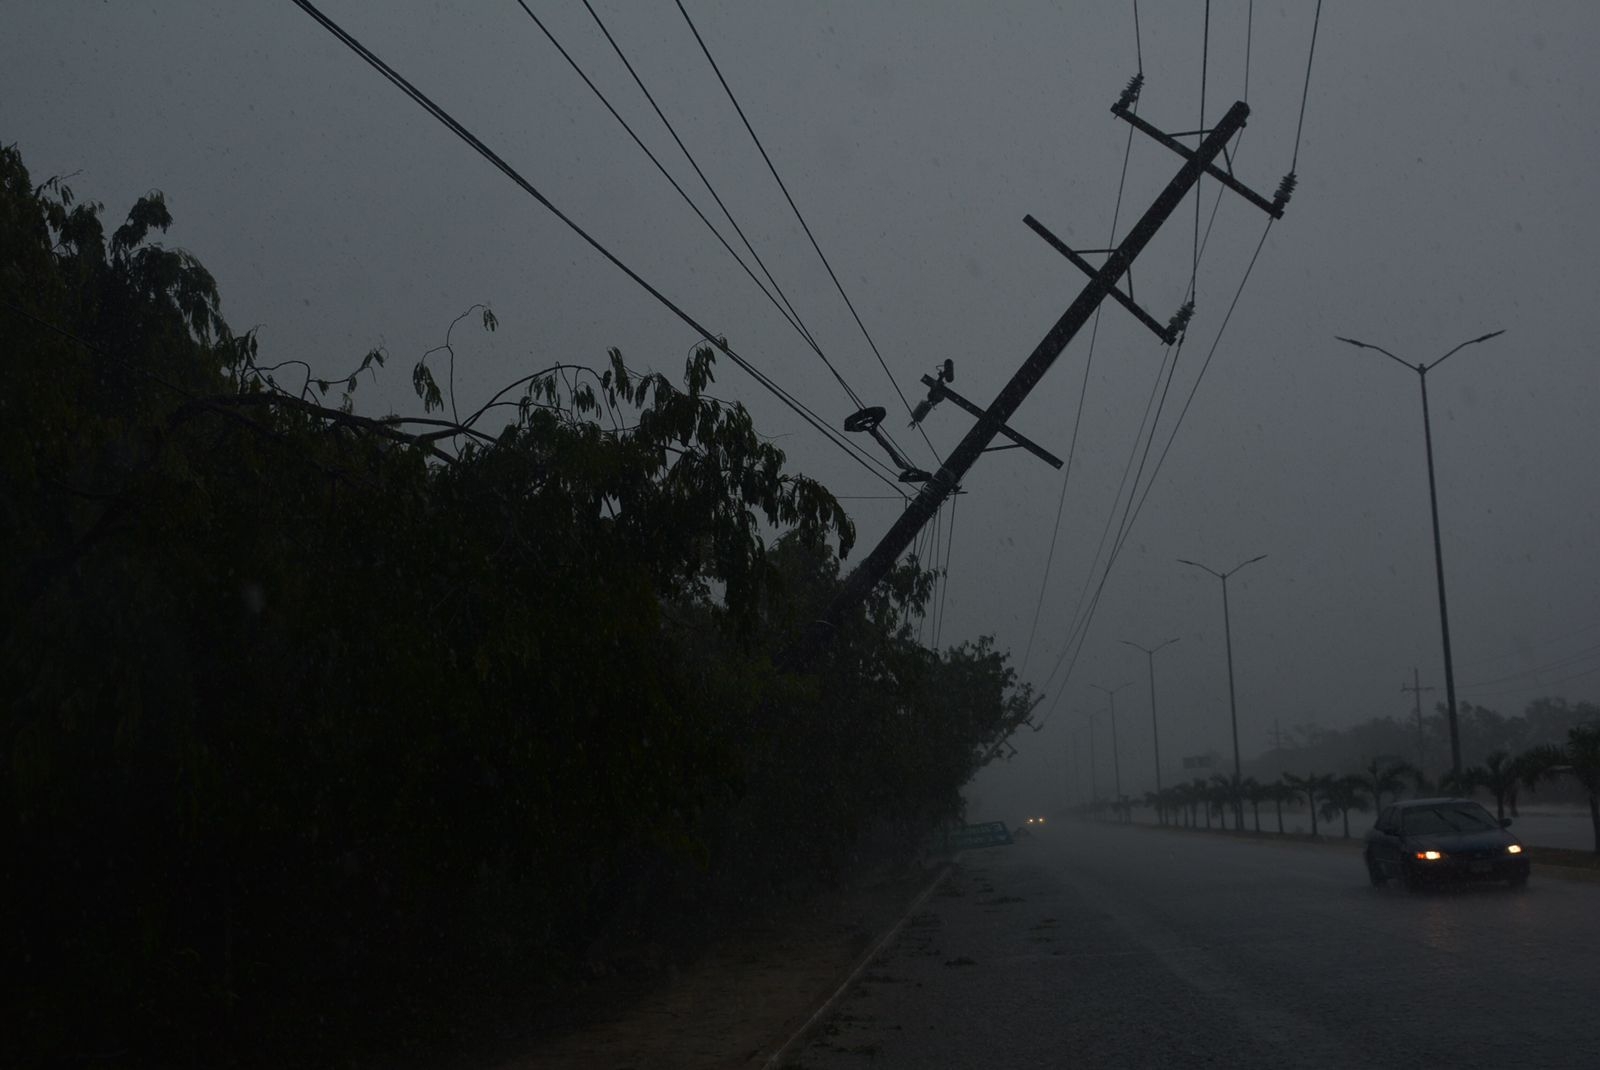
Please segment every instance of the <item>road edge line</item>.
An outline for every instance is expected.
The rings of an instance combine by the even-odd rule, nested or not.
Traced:
[[[917,896],[895,924],[857,961],[843,981],[833,992],[779,1048],[763,1065],[763,1070],[777,1070],[805,1037],[826,1017],[872,963],[877,959],[934,892],[953,872],[956,860],[952,858],[939,873]]]

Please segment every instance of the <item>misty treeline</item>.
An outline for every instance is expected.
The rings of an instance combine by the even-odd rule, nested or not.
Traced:
[[[1480,795],[1492,801],[1499,817],[1516,816],[1525,791],[1543,801],[1586,805],[1594,830],[1594,853],[1600,857],[1600,705],[1546,697],[1530,702],[1521,716],[1506,717],[1489,708],[1463,703],[1457,708],[1464,763],[1459,773],[1427,762],[1430,746],[1447,764],[1449,751],[1448,721],[1443,710],[1407,724],[1391,717],[1375,718],[1343,730],[1324,729],[1313,723],[1298,725],[1290,733],[1291,741],[1245,763],[1237,789],[1232,776],[1218,773],[1181,782],[1136,799],[1096,799],[1087,806],[1088,812],[1130,820],[1135,805],[1150,807],[1159,822],[1197,827],[1243,830],[1241,810],[1247,810],[1255,832],[1263,831],[1262,808],[1268,808],[1267,831],[1285,832],[1283,812],[1304,809],[1310,818],[1312,835],[1319,835],[1319,822],[1339,821],[1343,837],[1351,836],[1351,813],[1370,813],[1405,795]]]
[[[4,447],[0,451],[0,678],[5,682],[0,764],[5,1049],[18,1063],[103,1058],[206,1065],[275,1050],[297,1065],[399,1035],[492,991],[559,991],[730,915],[846,872],[867,843],[912,848],[930,827],[960,815],[959,789],[1026,715],[1030,698],[987,640],[935,653],[915,641],[932,574],[908,562],[844,623],[828,654],[806,674],[782,671],[780,653],[833,592],[854,532],[828,490],[794,474],[741,407],[713,397],[711,350],[690,357],[682,382],[631,371],[615,351],[600,368],[552,362],[467,412],[448,389],[456,353],[450,337],[411,368],[421,414],[377,419],[357,415],[350,396],[385,365],[381,349],[342,369],[260,360],[255,336],[228,329],[213,279],[194,258],[154,240],[172,221],[159,193],[143,197],[114,231],[60,180],[34,185],[14,147],[0,151],[0,323],[4,323]],[[480,307],[468,329],[497,325]]]
[[[1283,743],[1244,763],[1244,773],[1266,778],[1282,773],[1355,772],[1374,758],[1402,760],[1421,771],[1429,782],[1438,782],[1450,769],[1449,724],[1443,703],[1422,715],[1420,728],[1415,717],[1397,718],[1390,716],[1371,719],[1343,729],[1328,729],[1309,721],[1285,730]],[[1547,745],[1563,745],[1574,727],[1600,726],[1600,705],[1584,701],[1570,702],[1558,697],[1544,697],[1528,702],[1521,714],[1507,716],[1485,706],[1459,702],[1457,716],[1463,767],[1479,767],[1494,753],[1519,754]],[[1581,802],[1587,797],[1578,783],[1551,779],[1539,785],[1540,796],[1552,801]]]

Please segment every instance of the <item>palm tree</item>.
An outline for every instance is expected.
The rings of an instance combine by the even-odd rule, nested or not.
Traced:
[[[1594,853],[1600,857],[1600,725],[1592,724],[1572,727],[1568,732],[1568,741],[1563,745],[1547,745],[1528,752],[1521,760],[1526,763],[1526,776],[1534,780],[1551,778],[1562,775],[1572,775],[1586,792],[1594,834]]]
[[[1367,808],[1367,781],[1363,776],[1353,774],[1328,779],[1323,786],[1324,802],[1322,808],[1322,815],[1330,820],[1336,813],[1343,816],[1343,838],[1350,839],[1349,814],[1352,809],[1364,812]]]
[[[1323,793],[1331,778],[1325,775],[1309,774],[1303,778],[1285,773],[1282,778],[1283,783],[1298,797],[1302,795],[1306,798],[1311,819],[1311,834],[1314,838],[1319,835],[1317,820],[1317,800]]]
[[[1211,814],[1209,798],[1209,786],[1203,778],[1196,778],[1191,784],[1191,808],[1203,809],[1207,829],[1211,829]]]
[[[1213,806],[1217,808],[1220,829],[1227,830],[1227,816],[1234,799],[1234,788],[1232,779],[1221,774],[1213,774],[1209,783],[1209,797]]]
[[[1483,765],[1473,767],[1465,771],[1463,776],[1471,785],[1485,787],[1494,795],[1497,806],[1497,817],[1504,821],[1506,805],[1509,798],[1514,812],[1517,787],[1524,777],[1520,758],[1513,760],[1505,750],[1496,750],[1486,757]]]
[[[1253,815],[1255,832],[1260,833],[1261,829],[1259,809],[1260,803],[1269,797],[1269,788],[1261,783],[1254,777],[1244,778],[1241,784],[1242,792],[1244,796],[1251,804]]]
[[[1146,791],[1142,799],[1142,805],[1154,811],[1158,825],[1164,824],[1162,805],[1162,797],[1154,791]]]
[[[1395,760],[1380,764],[1380,759],[1374,756],[1364,769],[1363,788],[1372,795],[1374,809],[1382,809],[1382,798],[1386,792],[1398,798],[1406,785],[1406,778],[1411,778],[1421,791],[1421,772],[1404,760]]]
[[[1471,797],[1478,785],[1477,767],[1470,767],[1457,772],[1453,770],[1445,772],[1438,781],[1438,790],[1454,796]]]
[[[1292,801],[1297,796],[1294,791],[1280,780],[1266,786],[1268,796],[1274,804],[1276,812],[1278,832],[1282,836],[1285,832],[1282,804],[1287,801]]]

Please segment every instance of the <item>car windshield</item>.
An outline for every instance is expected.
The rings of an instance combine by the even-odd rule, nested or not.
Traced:
[[[1406,810],[1402,814],[1402,830],[1408,834],[1447,834],[1476,831],[1497,828],[1497,824],[1487,811],[1472,805],[1443,805],[1431,807]]]

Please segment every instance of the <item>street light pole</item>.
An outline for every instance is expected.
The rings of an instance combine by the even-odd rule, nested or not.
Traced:
[[[1114,699],[1116,692],[1129,686],[1131,682],[1126,682],[1114,688],[1108,688],[1091,684],[1090,686],[1106,694],[1109,701],[1109,717],[1112,735],[1115,802],[1120,805],[1123,796],[1121,791],[1119,754],[1118,750]]]
[[[1089,732],[1089,760],[1090,782],[1091,787],[1090,798],[1091,812],[1098,799],[1098,789],[1095,750],[1095,719],[1092,714],[1087,717]]]
[[[1461,349],[1499,336],[1504,330],[1498,330],[1461,343],[1431,363],[1418,363],[1415,367],[1382,347],[1336,335],[1336,339],[1357,347],[1378,351],[1403,366],[1418,373],[1420,382],[1432,526],[1447,702],[1447,715],[1451,746],[1452,771],[1459,777],[1462,769],[1453,667],[1436,490],[1435,470],[1431,440],[1431,427],[1427,389],[1427,373]]]
[[[1147,656],[1147,660],[1155,765],[1155,774],[1156,794],[1159,800],[1162,792],[1161,769],[1159,750],[1159,730],[1154,682],[1153,663],[1154,654],[1167,646],[1177,642],[1179,638],[1172,638],[1152,648],[1148,648],[1126,639],[1119,640],[1119,642],[1144,652]]]
[[[1234,760],[1233,788],[1236,828],[1242,828],[1242,814],[1241,769],[1233,663],[1231,649],[1231,628],[1227,581],[1230,576],[1247,566],[1263,559],[1268,555],[1263,554],[1242,562],[1226,572],[1219,572],[1195,561],[1178,559],[1182,563],[1199,568],[1221,580],[1224,612],[1226,654],[1228,674],[1231,725]]]

